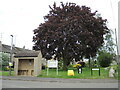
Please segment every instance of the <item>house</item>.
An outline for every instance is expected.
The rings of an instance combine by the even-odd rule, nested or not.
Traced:
[[[17,77],[17,75],[28,76],[35,76],[39,75],[41,70],[42,64],[42,56],[40,51],[36,51],[30,50],[23,48],[21,48],[13,46],[12,53],[13,57],[12,55],[13,59],[12,57],[12,62],[14,62],[14,73]],[[10,57],[11,50],[11,46],[3,44],[0,42],[0,52],[5,53],[7,53]]]
[[[10,54],[11,52],[11,46],[7,45],[1,43],[1,40],[0,43],[0,52],[2,52]],[[24,48],[21,48],[13,46],[12,53],[15,54],[22,51],[32,51]]]
[[[1,43],[1,40],[0,42],[0,53],[4,53],[8,55],[10,57],[11,50],[11,46],[7,45]],[[12,53],[12,57],[17,53],[23,51],[31,51],[33,50],[24,49],[26,48],[21,48],[13,46]],[[11,62],[15,62],[13,60],[13,58]],[[8,61],[9,61],[9,60],[8,59]]]

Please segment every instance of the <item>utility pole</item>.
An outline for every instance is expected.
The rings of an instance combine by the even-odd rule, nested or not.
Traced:
[[[9,67],[9,76],[11,76],[11,72],[12,60],[12,55],[13,51],[12,53],[13,47],[13,35],[9,35],[11,36],[11,47],[10,54]]]

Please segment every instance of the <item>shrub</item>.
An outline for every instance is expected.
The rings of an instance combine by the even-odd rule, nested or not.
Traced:
[[[111,54],[106,52],[102,52],[98,57],[98,61],[100,65],[100,66],[104,67],[108,67],[109,66],[113,59],[113,55],[111,55]]]
[[[8,66],[2,66],[2,70],[4,71],[8,71],[9,70]]]
[[[1,52],[0,51],[1,61],[0,59],[0,64],[1,70],[6,71],[8,69],[6,68],[9,64],[9,61],[10,57],[9,59],[9,54]]]
[[[8,66],[9,65],[9,61],[10,57],[9,59],[9,54],[5,53],[0,53],[0,56],[2,56],[1,60],[2,59],[0,62],[0,65],[4,66]]]

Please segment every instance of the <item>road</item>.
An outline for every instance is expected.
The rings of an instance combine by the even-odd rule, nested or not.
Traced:
[[[118,83],[87,83],[73,82],[57,82],[53,81],[49,82],[41,81],[30,81],[16,80],[2,80],[2,88],[118,88]]]

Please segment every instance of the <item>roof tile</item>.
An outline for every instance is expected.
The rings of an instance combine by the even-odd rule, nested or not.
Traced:
[[[21,52],[17,53],[14,57],[37,57],[38,56],[40,52],[38,51],[26,51],[28,52],[24,51],[26,52]]]

